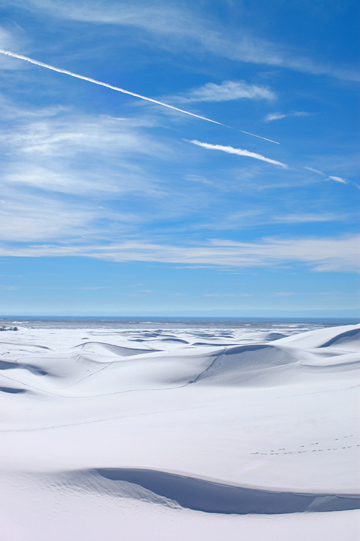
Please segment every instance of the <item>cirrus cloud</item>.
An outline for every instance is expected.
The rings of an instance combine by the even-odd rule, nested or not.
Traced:
[[[203,86],[193,89],[187,93],[177,98],[177,100],[184,103],[191,102],[216,102],[229,101],[241,99],[258,99],[272,100],[276,98],[275,93],[268,89],[269,88],[249,84],[244,81],[225,81],[220,84],[211,83],[207,83]]]
[[[344,178],[336,176],[329,176],[329,180],[330,179],[336,182],[344,184],[347,184],[347,180],[344,179]]]
[[[122,243],[92,244],[36,244],[25,246],[18,245],[4,246],[0,247],[0,256],[35,257],[84,257],[117,262],[149,262],[179,264],[193,267],[198,265],[218,267],[235,267],[240,268],[263,267],[277,267],[292,264],[302,264],[317,272],[360,272],[360,255],[358,251],[360,235],[331,238],[315,238],[261,239],[255,242],[239,242],[222,239],[215,239],[194,244],[182,245],[156,243],[142,239],[136,240],[126,240]]]
[[[273,113],[270,113],[264,117],[264,122],[270,122],[275,120],[279,120],[290,117],[303,117],[310,116],[310,113],[303,111],[294,111],[296,112],[284,113],[277,112]]]

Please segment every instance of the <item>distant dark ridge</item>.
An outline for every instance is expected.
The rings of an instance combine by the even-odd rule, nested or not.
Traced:
[[[14,325],[29,328],[79,328],[88,327],[92,328],[103,327],[109,329],[129,329],[139,328],[153,331],[155,326],[156,333],[162,332],[170,327],[183,328],[191,328],[203,327],[220,329],[229,327],[238,328],[249,326],[256,328],[266,325],[270,326],[287,325],[295,325],[304,326],[306,331],[308,325],[315,325],[321,327],[326,327],[359,324],[360,318],[353,317],[341,317],[312,316],[304,317],[270,316],[266,315],[255,317],[220,316],[216,317],[204,316],[126,316],[103,316],[99,315],[93,316],[66,315],[60,316],[43,316],[5,315],[0,318],[0,325]]]

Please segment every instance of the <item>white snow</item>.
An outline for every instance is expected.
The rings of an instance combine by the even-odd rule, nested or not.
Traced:
[[[0,539],[5,541],[60,540],[178,540],[182,539],[227,540],[243,539],[296,540],[304,539],[353,541],[360,538],[359,435],[360,325],[323,328],[299,333],[297,327],[225,329],[207,328],[140,328],[134,325],[134,329],[73,329],[20,327],[18,331],[2,331],[0,338]]]

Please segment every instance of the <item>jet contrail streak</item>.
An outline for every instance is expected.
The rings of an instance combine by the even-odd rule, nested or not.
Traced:
[[[16,53],[0,49],[0,53],[11,57],[26,61],[30,63],[56,72],[61,73],[101,86],[150,102],[176,111],[203,120],[225,127],[233,129],[236,129],[211,119],[190,112],[165,103],[118,87],[84,76],[72,72],[67,70],[61,69]],[[278,144],[277,142],[239,129],[240,132]]]
[[[287,165],[283,163],[253,152],[244,149],[229,147],[231,146],[216,145],[202,142],[195,140],[184,140],[195,145],[211,150],[217,150],[232,154],[249,157],[259,160],[263,161],[286,168],[287,168]],[[336,177],[329,177],[334,179]]]
[[[279,142],[266,138],[265,137],[254,134],[253,133],[242,130],[238,130],[241,132],[248,135],[259,138],[272,143],[276,144],[280,144]]]

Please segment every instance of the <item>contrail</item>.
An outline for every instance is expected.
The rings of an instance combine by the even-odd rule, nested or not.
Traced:
[[[238,148],[234,148],[230,146],[226,146],[215,144],[216,145],[202,142],[195,140],[184,140],[195,145],[211,150],[217,150],[225,152],[231,154],[235,154],[240,156],[244,156],[248,157],[267,162],[268,163],[286,168],[287,168],[287,165],[283,163],[253,152],[243,149]],[[334,178],[333,176],[329,178]]]
[[[22,55],[17,54],[12,52],[0,49],[0,53],[11,57],[26,61],[30,63],[56,72],[61,73],[101,86],[150,102],[176,111],[203,120],[225,127],[233,129],[236,129],[211,119],[190,112],[162,102],[115,86],[81,75],[74,73],[70,71],[58,68]],[[250,133],[242,130],[237,130],[243,133],[266,140],[267,141],[279,144],[278,142],[267,139],[261,136]]]
[[[262,139],[269,142],[276,144],[280,144],[279,142],[266,138],[265,137],[254,134],[253,133],[242,130],[237,130],[245,134]],[[235,129],[237,128],[233,128],[231,129]]]

